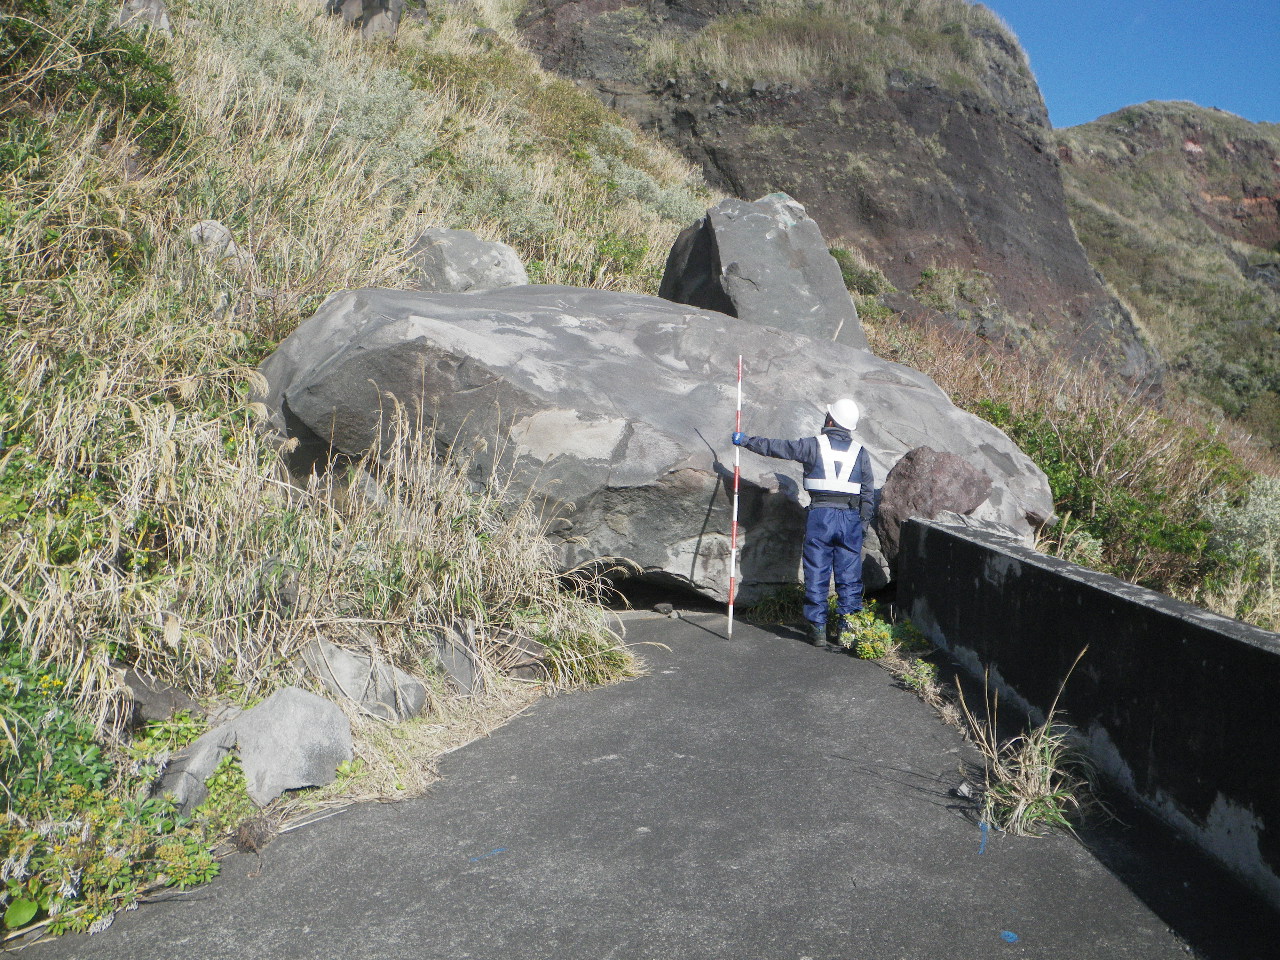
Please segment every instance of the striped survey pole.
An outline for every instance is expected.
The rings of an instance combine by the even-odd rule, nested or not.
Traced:
[[[740,447],[734,444],[734,469],[731,528],[731,550],[729,580],[727,637],[731,638],[733,629],[738,547],[738,521],[740,465]],[[741,432],[742,400],[742,356],[739,354],[737,368],[737,396],[735,432]]]

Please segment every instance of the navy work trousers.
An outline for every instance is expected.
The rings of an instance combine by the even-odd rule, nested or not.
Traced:
[[[859,510],[815,507],[808,510],[802,558],[805,587],[804,616],[810,623],[825,624],[827,620],[829,584],[834,573],[838,601],[837,612],[842,615],[860,611],[863,598],[862,563],[863,529]]]

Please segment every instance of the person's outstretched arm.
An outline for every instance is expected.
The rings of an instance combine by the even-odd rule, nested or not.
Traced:
[[[774,458],[805,462],[809,462],[816,458],[816,441],[812,438],[805,438],[798,440],[786,440],[740,435],[735,434],[735,443],[755,453]]]

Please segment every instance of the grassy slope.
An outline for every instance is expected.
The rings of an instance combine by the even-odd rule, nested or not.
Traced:
[[[930,78],[951,90],[994,93],[1000,72],[1022,80],[1031,77],[1027,61],[1010,29],[988,8],[958,0],[915,0],[905,3],[892,0],[767,0],[746,13],[721,16],[692,37],[670,37],[654,42],[647,55],[656,76],[704,70],[719,78],[749,82],[755,79],[799,83],[817,79],[848,82],[869,90],[884,91],[891,73]]]
[[[1237,203],[1249,195],[1276,196],[1280,178],[1269,159],[1280,155],[1280,126],[1250,123],[1236,116],[1183,103],[1150,103],[1128,108],[1088,124],[1055,133],[1073,158],[1062,166],[1074,224],[1092,262],[1139,313],[1170,365],[1184,376],[1187,387],[1274,444],[1280,441],[1280,291],[1243,275],[1247,264],[1277,259],[1277,252],[1232,238],[1199,214],[1206,193]],[[1184,147],[1190,136],[1203,144],[1203,154],[1194,154]]]
[[[185,823],[160,802],[129,806],[157,767],[149,757],[198,733],[198,722],[119,741],[124,702],[114,662],[130,663],[195,695],[251,703],[290,678],[289,659],[313,635],[381,654],[430,683],[434,715],[392,739],[379,724],[353,717],[364,781],[345,785],[356,793],[400,795],[429,777],[433,730],[485,722],[446,696],[433,669],[433,634],[459,618],[473,622],[494,668],[523,637],[546,644],[556,685],[615,679],[631,667],[595,607],[559,591],[547,545],[529,511],[471,491],[455,466],[425,461],[417,443],[392,444],[375,473],[404,505],[394,512],[340,483],[291,488],[255,425],[263,411],[246,402],[253,367],[333,289],[411,283],[405,250],[424,226],[464,227],[514,244],[536,280],[652,291],[672,238],[708,201],[691,170],[512,46],[500,9],[488,24],[463,8],[441,4],[427,26],[407,22],[397,43],[366,44],[311,1],[188,0],[169,8],[178,36],[137,41],[109,26],[118,6],[97,0],[7,0],[0,60],[0,307],[4,315],[0,389],[0,759],[10,815],[0,833],[0,904],[10,929],[36,922],[73,930],[102,924],[150,884],[197,882],[215,869],[204,850],[226,823],[215,811]],[[245,256],[225,259],[203,255],[188,241],[191,225],[212,218],[229,226]],[[89,822],[85,831],[62,839],[41,823]],[[219,796],[236,807],[234,770]]]

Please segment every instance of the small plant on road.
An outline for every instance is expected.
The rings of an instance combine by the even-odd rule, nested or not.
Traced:
[[[998,695],[987,687],[986,720],[975,717],[960,692],[960,705],[971,736],[983,759],[985,770],[985,784],[981,814],[983,821],[1003,831],[1020,836],[1041,836],[1043,826],[1072,830],[1072,819],[1090,805],[1089,784],[1092,767],[1071,741],[1070,728],[1059,720],[1058,702],[1066,682],[1065,677],[1043,723],[1003,742],[998,735]],[[1083,649],[1072,666],[1072,671],[1084,653]]]

